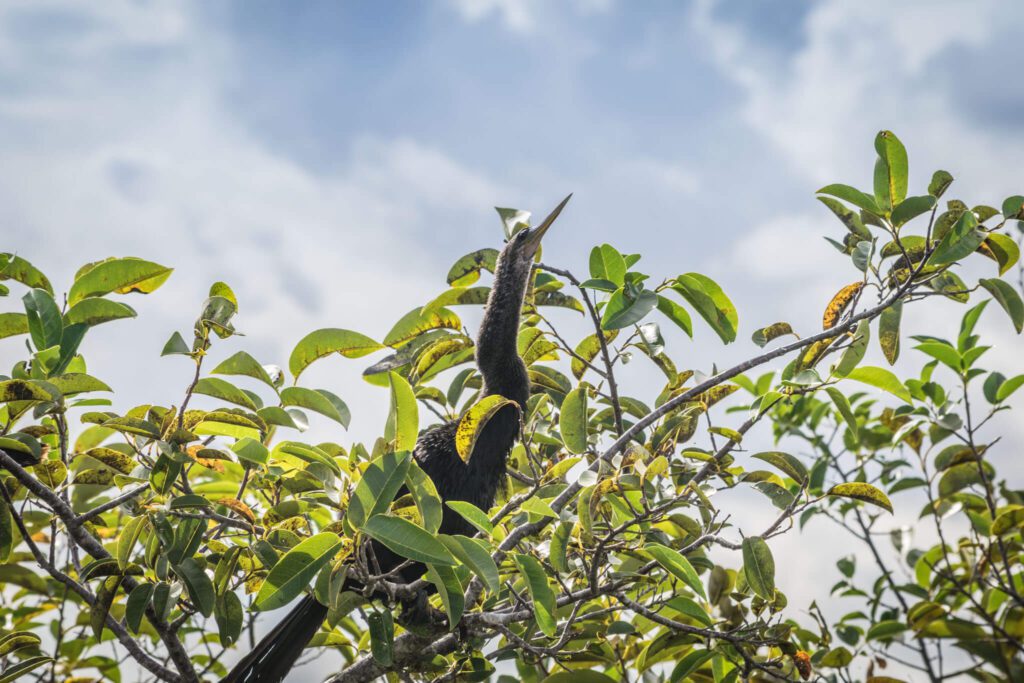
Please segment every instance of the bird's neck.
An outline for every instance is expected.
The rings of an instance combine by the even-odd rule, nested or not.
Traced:
[[[484,395],[500,395],[515,401],[524,409],[529,393],[529,383],[526,368],[518,353],[517,343],[522,305],[529,277],[529,264],[522,273],[523,266],[499,260],[496,270],[494,284],[489,295],[476,346],[477,363],[484,382]]]

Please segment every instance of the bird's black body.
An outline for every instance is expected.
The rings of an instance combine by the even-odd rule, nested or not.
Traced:
[[[528,372],[516,349],[522,304],[532,268],[533,258],[541,237],[568,201],[568,196],[539,227],[522,231],[511,237],[498,259],[494,281],[476,343],[476,361],[483,380],[483,395],[500,395],[517,403],[520,411],[509,405],[501,409],[485,424],[468,461],[463,461],[456,449],[455,435],[459,420],[450,421],[425,431],[417,441],[413,454],[419,465],[432,480],[441,499],[470,502],[484,511],[491,507],[506,473],[506,461],[520,430],[520,412],[525,409],[529,393]],[[327,608],[312,597],[307,597],[224,678],[221,683],[280,683],[327,616]],[[476,531],[466,520],[446,506],[440,533],[473,535]],[[374,557],[382,572],[388,572],[406,561],[382,545],[373,542]],[[417,579],[425,572],[422,564],[412,563],[400,570],[402,580],[408,583]]]

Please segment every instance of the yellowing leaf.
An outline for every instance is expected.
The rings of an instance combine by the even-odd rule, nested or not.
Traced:
[[[170,276],[172,269],[158,264],[134,257],[108,259],[92,265],[78,275],[68,294],[68,303],[72,306],[88,297],[102,296],[109,293],[125,294],[134,292],[141,293],[150,293],[158,288]]]
[[[865,285],[861,280],[850,284],[842,288],[832,299],[826,308],[823,317],[823,329],[829,329],[835,326],[838,322],[842,314]]]
[[[826,495],[844,497],[870,503],[878,506],[892,513],[893,509],[891,502],[885,494],[875,487],[869,484],[861,482],[853,482],[839,484],[830,488]]]
[[[289,368],[295,380],[314,360],[336,353],[348,358],[358,358],[385,347],[366,336],[354,331],[334,328],[327,328],[315,331],[305,336],[294,348],[289,360]]]
[[[484,398],[473,406],[462,416],[456,431],[456,448],[459,455],[465,462],[469,462],[478,439],[487,424],[497,412],[507,406],[513,406],[518,412],[519,406],[515,402],[500,395],[492,395]]]

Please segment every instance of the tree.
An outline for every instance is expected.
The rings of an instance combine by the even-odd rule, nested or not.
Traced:
[[[658,325],[674,325],[690,336],[711,329],[726,345],[738,339],[738,313],[720,285],[694,271],[656,281],[637,269],[640,257],[602,244],[591,251],[588,278],[539,262],[518,342],[534,386],[504,499],[493,511],[450,504],[480,531],[474,538],[438,535],[442,503],[408,451],[430,414],[461,417],[460,440],[467,453],[496,402],[478,399],[472,345],[453,307],[483,305],[488,289],[476,283],[495,264],[493,248],[460,257],[447,276],[448,288],[401,318],[381,342],[353,330],[318,329],[297,342],[285,372],[239,349],[210,369],[211,347],[235,344],[236,297],[226,284],[214,284],[189,337],[174,332],[162,353],[191,361],[179,406],[142,405],[117,413],[77,349],[92,327],[136,315],[113,295],[154,292],[172,269],[139,258],[114,258],[81,267],[65,297],[58,297],[46,276],[19,255],[0,256],[0,278],[24,289],[23,310],[0,313],[0,336],[26,335],[28,353],[0,383],[0,614],[10,630],[0,639],[1,679],[59,680],[92,673],[116,681],[123,671],[145,669],[153,680],[192,681],[224,673],[222,658],[261,613],[286,606],[309,586],[332,612],[314,647],[339,649],[349,664],[331,680],[342,683],[402,670],[411,677],[484,680],[504,661],[525,681],[700,680],[852,680],[868,661],[870,681],[889,659],[919,668],[934,682],[952,674],[940,655],[958,647],[967,673],[982,681],[1024,677],[1024,588],[1020,563],[1024,500],[988,461],[999,440],[984,429],[1024,380],[980,368],[986,350],[974,327],[994,299],[1019,333],[1024,325],[1024,304],[1014,286],[996,276],[968,286],[955,271],[966,259],[990,258],[1001,277],[1017,263],[1019,248],[1007,232],[1024,219],[1024,197],[1010,197],[997,209],[950,200],[938,207],[953,178],[939,170],[923,195],[907,196],[907,152],[890,131],[877,136],[873,193],[831,184],[817,193],[846,229],[833,243],[854,274],[825,307],[822,330],[800,336],[784,321],[754,331],[758,356],[706,377],[676,366]],[[772,557],[771,539],[822,515],[854,534],[883,574],[872,586],[856,587],[854,559],[841,558],[839,590],[864,604],[832,625],[816,610],[808,620],[775,586],[776,568],[801,559]],[[350,409],[334,392],[299,384],[307,367],[330,356],[356,359],[381,354],[363,376],[391,396],[385,433],[372,444],[308,443],[300,440],[311,416],[348,426]],[[983,297],[965,313],[957,341],[913,335],[924,365],[913,378],[861,363],[874,335],[890,365],[900,356],[901,310],[912,305],[955,307]],[[941,539],[933,548],[912,549],[894,532],[895,562],[908,564],[909,581],[879,541],[902,491],[927,491],[925,512]],[[708,494],[733,487],[752,487],[768,498],[777,512],[759,528],[737,528]],[[409,586],[371,575],[364,550],[370,537],[429,567],[425,577]],[[626,395],[619,385],[631,355],[643,356],[665,373],[666,385],[646,396]],[[431,626],[400,625],[395,605],[431,583],[443,618]],[[593,331],[570,342],[548,314],[555,307],[575,311]],[[750,452],[744,437],[759,422],[772,426],[777,450]],[[530,219],[524,212],[498,209],[508,236]],[[345,578],[353,576],[388,599],[346,591]],[[189,407],[199,394],[215,408]]]

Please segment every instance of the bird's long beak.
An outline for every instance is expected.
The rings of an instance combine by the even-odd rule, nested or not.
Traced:
[[[534,254],[539,247],[543,237],[550,227],[558,217],[563,209],[571,198],[571,193],[561,201],[559,205],[550,213],[538,227],[534,228],[526,238],[525,245],[531,255]]]

